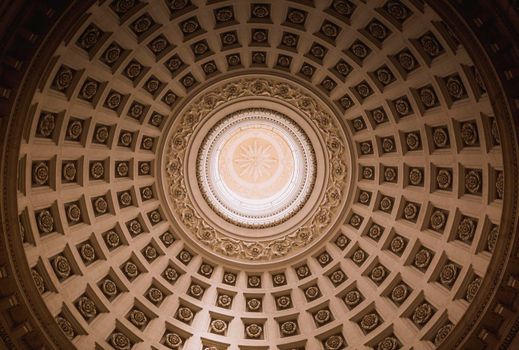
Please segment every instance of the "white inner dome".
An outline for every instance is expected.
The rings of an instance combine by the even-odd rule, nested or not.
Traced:
[[[198,156],[197,173],[200,188],[209,205],[224,219],[240,226],[249,227],[269,227],[285,221],[297,212],[304,204],[311,192],[315,181],[315,156],[311,144],[303,130],[284,114],[265,109],[245,109],[227,116],[214,127],[204,140]]]

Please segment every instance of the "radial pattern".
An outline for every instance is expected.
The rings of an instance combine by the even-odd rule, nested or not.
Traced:
[[[287,1],[117,0],[95,2],[57,49],[34,95],[20,148],[17,204],[27,262],[42,300],[67,338],[79,349],[299,349],[432,349],[440,346],[462,322],[486,277],[500,230],[505,180],[500,129],[483,81],[463,45],[431,7],[418,0],[307,0]]]

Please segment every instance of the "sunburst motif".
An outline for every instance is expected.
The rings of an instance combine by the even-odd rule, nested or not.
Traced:
[[[271,175],[271,171],[276,159],[271,154],[271,145],[260,145],[256,140],[251,144],[240,146],[240,152],[238,157],[235,161],[240,169],[239,175],[250,177],[255,181],[262,177]]]

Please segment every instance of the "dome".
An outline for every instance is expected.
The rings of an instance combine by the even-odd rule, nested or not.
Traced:
[[[7,349],[155,349],[202,350],[479,349],[517,345],[517,314],[511,301],[519,291],[514,263],[517,255],[518,142],[514,85],[517,81],[517,41],[512,31],[513,13],[487,1],[471,5],[464,2],[408,0],[154,0],[66,1],[46,0],[26,8],[12,3],[3,16],[14,28],[11,34],[0,32],[5,41],[1,110],[3,114],[2,179],[4,186],[2,205],[2,311],[0,330]]]

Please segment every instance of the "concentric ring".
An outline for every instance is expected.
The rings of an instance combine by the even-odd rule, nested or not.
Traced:
[[[239,226],[253,228],[262,228],[274,226],[292,217],[306,202],[313,188],[316,174],[314,151],[306,133],[293,121],[281,113],[265,109],[248,109],[233,113],[219,122],[206,137],[199,152],[197,166],[198,182],[205,199],[216,212],[225,219]]]

